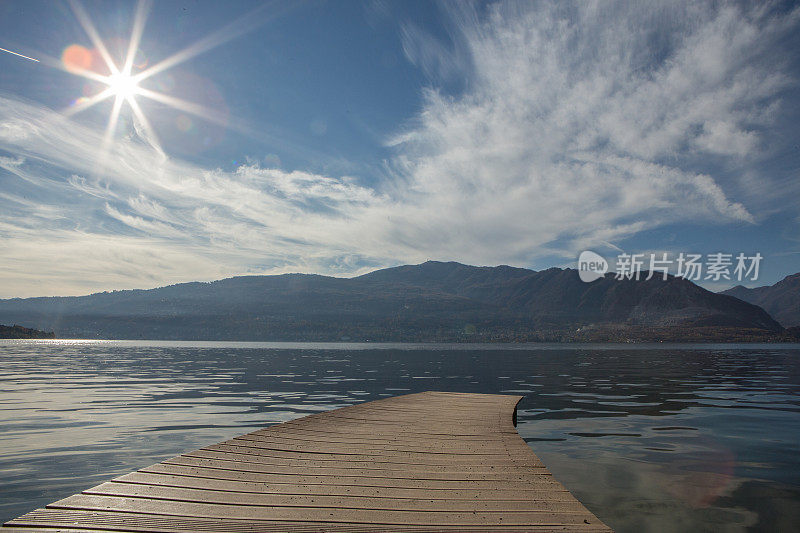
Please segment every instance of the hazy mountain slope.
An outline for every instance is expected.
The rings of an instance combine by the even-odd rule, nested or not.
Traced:
[[[455,263],[430,262],[380,270],[352,279],[300,274],[237,277],[208,283],[188,283],[148,290],[121,291],[66,298],[39,298],[0,300],[0,321],[20,323],[56,332],[59,336],[89,336],[131,338],[276,340],[336,340],[344,338],[395,340],[437,340],[458,338],[466,332],[477,332],[485,339],[537,338],[537,332],[570,331],[589,324],[616,324],[653,327],[699,327],[758,328],[775,332],[782,329],[763,309],[729,296],[712,293],[680,278],[618,281],[609,276],[589,284],[581,282],[575,270],[553,268],[538,272],[509,266],[477,267]]]
[[[729,295],[759,306],[766,310],[774,318],[785,327],[800,326],[800,272],[787,277],[773,285],[754,288],[750,289],[740,285],[722,292],[721,294]]]
[[[54,338],[54,332],[46,332],[24,327],[17,325],[10,326],[0,325],[0,339],[45,339]]]

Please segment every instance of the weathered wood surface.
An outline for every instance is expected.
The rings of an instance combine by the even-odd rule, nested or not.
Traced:
[[[214,532],[499,531],[611,531],[558,483],[516,432],[513,421],[519,396],[426,392],[375,401],[313,415],[266,428],[220,443],[187,453],[112,480],[6,523],[2,531],[57,531]]]

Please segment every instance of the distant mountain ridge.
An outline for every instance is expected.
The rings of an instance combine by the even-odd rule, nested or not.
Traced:
[[[728,295],[715,294],[681,278],[618,281],[610,275],[590,283],[581,282],[575,270],[554,268],[538,271],[507,266],[485,267],[431,261],[418,265],[407,265],[379,270],[353,278],[338,278],[309,274],[235,277],[208,283],[193,282],[146,290],[130,290],[84,296],[0,300],[0,319],[56,331],[57,336],[207,340],[392,340],[396,341],[509,340],[575,340],[577,332],[602,332],[612,327],[615,335],[631,336],[647,329],[677,340],[689,330],[780,332],[784,329],[761,308]]]
[[[789,276],[773,285],[754,288],[747,288],[740,285],[727,290],[720,293],[735,297],[763,308],[774,318],[786,328],[800,326],[800,272]]]
[[[0,339],[50,339],[55,338],[54,332],[49,332],[41,331],[16,325],[10,326],[0,325]]]

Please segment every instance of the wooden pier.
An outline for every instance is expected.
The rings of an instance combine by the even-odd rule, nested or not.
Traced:
[[[1,531],[85,533],[103,531],[152,532],[237,532],[518,531],[611,531],[556,481],[515,430],[517,396],[427,392],[379,400],[303,417],[180,455],[76,494],[8,522]]]

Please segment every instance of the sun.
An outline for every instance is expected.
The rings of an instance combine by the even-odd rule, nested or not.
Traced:
[[[122,72],[118,72],[109,76],[105,81],[114,96],[129,99],[139,93],[138,80],[133,76]]]
[[[60,60],[47,60],[48,64],[98,83],[101,90],[92,96],[82,97],[63,112],[67,117],[88,109],[107,100],[113,101],[98,159],[104,160],[110,149],[123,107],[130,109],[138,131],[142,132],[141,136],[156,152],[166,157],[157,136],[138,101],[140,97],[158,102],[179,110],[227,127],[227,118],[225,114],[189,101],[141,86],[146,80],[260,25],[263,17],[255,16],[265,8],[259,8],[190,46],[143,70],[135,62],[147,15],[152,3],[147,0],[139,0],[136,5],[130,37],[124,57],[115,59],[109,51],[87,13],[78,0],[70,0],[70,7],[95,48],[91,49],[74,43],[65,49]]]

